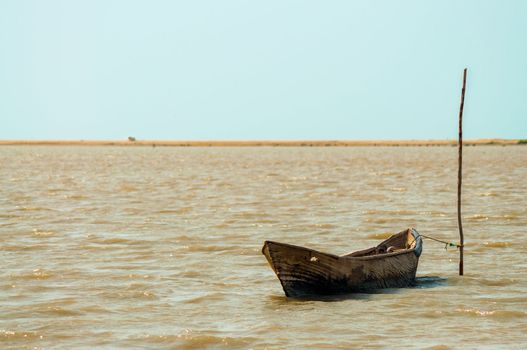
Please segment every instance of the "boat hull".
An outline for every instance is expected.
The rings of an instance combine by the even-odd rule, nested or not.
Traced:
[[[365,292],[383,288],[408,287],[414,284],[422,242],[416,231],[414,230],[419,241],[412,249],[406,249],[395,252],[375,255],[361,256],[353,256],[354,253],[343,256],[339,256],[325,253],[303,247],[271,241],[265,241],[262,251],[280,281],[286,296],[291,297],[298,297],[316,295]]]

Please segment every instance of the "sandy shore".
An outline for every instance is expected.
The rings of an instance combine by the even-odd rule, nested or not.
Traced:
[[[186,147],[253,147],[264,146],[273,147],[280,146],[299,147],[303,146],[320,147],[386,146],[452,146],[457,144],[457,140],[245,140],[215,140],[205,141],[165,140],[137,140],[133,141],[127,140],[0,140],[0,145],[55,145],[116,146],[163,146]],[[512,145],[519,144],[521,140],[511,139],[475,139],[462,142],[467,145]]]

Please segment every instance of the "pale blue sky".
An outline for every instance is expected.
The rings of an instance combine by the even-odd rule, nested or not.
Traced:
[[[468,66],[469,74],[464,126],[466,138],[527,138],[527,1],[342,1],[270,0],[264,1],[196,0],[188,1],[72,0],[56,1],[1,0],[0,8],[0,139],[124,139],[130,135],[143,139],[433,139],[456,138],[462,70]]]

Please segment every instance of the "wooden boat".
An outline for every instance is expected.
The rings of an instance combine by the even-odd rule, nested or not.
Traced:
[[[392,236],[374,247],[339,256],[325,253],[303,247],[270,241],[265,241],[262,251],[280,281],[286,296],[291,297],[360,292],[364,292],[382,288],[406,287],[414,284],[419,257],[422,251],[422,238],[415,229],[409,228]]]

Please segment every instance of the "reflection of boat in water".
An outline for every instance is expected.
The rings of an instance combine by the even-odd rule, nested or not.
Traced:
[[[339,256],[320,252],[303,247],[270,241],[265,241],[262,251],[281,283],[287,297],[296,297],[311,295],[362,292],[383,288],[404,287],[414,284],[418,262],[422,249],[422,238],[415,229],[409,228],[392,236],[374,247]]]

